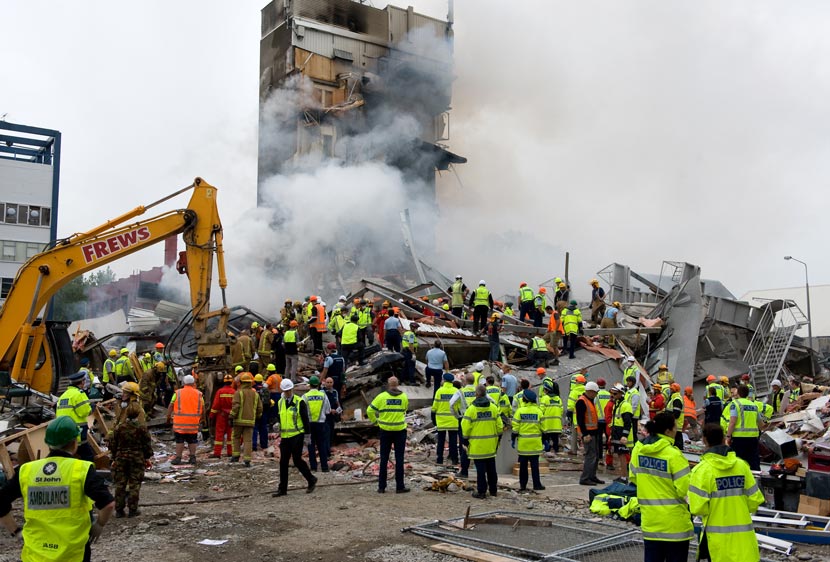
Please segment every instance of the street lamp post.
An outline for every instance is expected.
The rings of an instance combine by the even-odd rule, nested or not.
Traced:
[[[808,271],[808,267],[806,263],[791,256],[784,256],[784,259],[788,261],[790,260],[795,261],[803,265],[805,269],[805,282],[807,305],[808,334],[808,338],[810,351],[810,360],[811,372],[814,378],[815,376],[815,369],[812,355],[813,349],[812,325],[811,320],[810,293]]]

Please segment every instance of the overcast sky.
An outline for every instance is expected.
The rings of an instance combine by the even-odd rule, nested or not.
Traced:
[[[446,221],[469,220],[468,236],[480,239],[507,233],[507,240],[525,241],[514,262],[487,263],[487,256],[469,254],[458,264],[469,280],[499,268],[497,291],[515,288],[504,279],[527,271],[531,284],[562,273],[562,251],[570,250],[576,284],[615,260],[642,272],[658,272],[663,258],[700,264],[704,277],[722,280],[738,297],[749,289],[802,284],[803,268],[781,258],[788,253],[810,263],[812,284],[830,281],[825,220],[830,198],[826,186],[830,170],[830,4],[823,2],[580,2],[459,0],[455,12],[456,59],[451,148],[470,160],[457,168],[463,187],[449,174],[441,183],[442,216]],[[216,185],[227,239],[255,202],[260,10],[266,1],[213,2],[204,0],[142,3],[4,1],[0,6],[6,55],[0,74],[0,112],[13,122],[58,129],[63,133],[59,235],[85,230],[135,206],[152,201],[190,183],[197,174]],[[160,262],[164,251],[159,246],[113,264],[119,276]],[[438,17],[446,16],[446,2],[413,0],[416,10]],[[451,276],[454,264],[441,264]]]

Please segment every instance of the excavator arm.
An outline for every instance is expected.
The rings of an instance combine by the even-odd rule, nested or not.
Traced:
[[[147,206],[138,207],[85,233],[80,233],[59,241],[52,247],[32,257],[20,268],[0,314],[0,368],[9,370],[14,380],[28,384],[39,392],[50,393],[55,385],[57,362],[42,356],[49,353],[49,347],[44,345],[45,324],[40,318],[49,301],[60,288],[79,276],[175,235],[182,234],[186,247],[185,266],[179,270],[189,276],[193,329],[198,348],[200,367],[221,370],[229,368],[227,333],[227,321],[229,314],[224,295],[227,284],[222,243],[222,229],[216,202],[216,188],[197,177],[192,185]],[[193,193],[187,208],[168,212],[147,220],[131,221],[153,207],[192,188]],[[223,304],[221,309],[211,312],[209,306],[214,257],[217,263]],[[209,319],[218,317],[217,327],[211,332],[208,328]],[[49,364],[50,369],[39,368]]]

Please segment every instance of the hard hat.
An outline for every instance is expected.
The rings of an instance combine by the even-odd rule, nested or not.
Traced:
[[[715,381],[717,380],[715,376],[713,375],[708,375],[706,378],[706,382],[710,383]]]
[[[428,296],[423,296],[419,299],[424,302],[428,302],[429,300]]]
[[[462,279],[462,275],[457,275],[456,274],[455,279]]]
[[[345,302],[347,300],[345,295],[341,295],[338,300],[340,302]]]
[[[434,306],[438,306],[440,303],[439,299],[434,299],[433,298],[432,303]]]
[[[658,383],[655,383],[651,386],[653,386],[653,389],[658,391],[662,390],[662,385]]]
[[[486,282],[484,280],[480,280],[479,283],[479,285],[486,285]]]
[[[574,378],[574,381],[578,383],[584,383],[586,382],[586,378],[585,376],[581,374],[577,374]]]
[[[400,308],[398,307],[393,307],[392,309],[394,314],[399,314],[400,312]]]
[[[155,348],[158,349],[162,349],[166,346],[161,342],[157,342],[155,345]]]
[[[163,361],[159,361],[155,363],[155,368],[161,370],[166,369],[166,365]]]
[[[252,383],[254,379],[252,375],[248,372],[244,372],[240,374],[240,378],[239,379],[241,383]]]
[[[84,371],[79,371],[70,375],[66,378],[70,381],[77,381],[87,376],[87,373]]]
[[[615,392],[622,393],[626,393],[626,388],[620,383],[616,383],[618,384],[613,385],[610,390]]]
[[[332,342],[331,342],[327,344],[326,348],[331,351],[332,350],[336,350],[337,348],[336,344]]]
[[[130,352],[128,348],[121,348],[120,353],[123,354],[129,354]]]
[[[569,305],[573,306],[577,306],[577,304],[578,304],[576,300],[572,299],[571,301],[570,299]]]
[[[226,373],[223,378],[223,382],[228,383],[229,383],[233,381],[233,377],[230,373]]]
[[[293,304],[295,306],[300,306],[303,304],[299,301],[294,301]]]
[[[320,380],[318,376],[314,375],[312,375],[309,379],[309,384],[312,386],[316,386],[320,384]]]
[[[525,287],[526,285],[527,287],[527,283],[525,282],[521,282],[519,286],[521,288]]]
[[[596,382],[590,381],[592,382],[588,382],[585,386],[585,391],[593,391],[597,392],[599,391],[599,387]]]
[[[557,276],[554,280],[554,284],[555,282],[558,286],[559,283],[562,283],[562,279],[558,277]]]
[[[775,379],[771,382],[771,386],[778,386],[779,388],[782,387],[782,384],[780,380],[779,379]]]
[[[719,382],[720,382],[723,384],[729,384],[729,380],[728,377],[724,376],[720,376],[719,378]]]
[[[546,294],[547,290],[545,287],[541,287],[539,290],[539,293],[542,294]]]
[[[262,374],[257,373],[253,378],[254,382],[263,382],[264,378],[263,378]]]
[[[242,371],[243,369],[244,368],[240,365],[239,365],[235,367],[235,373],[238,373]]]
[[[321,300],[319,304],[324,307],[326,307],[326,302]]]
[[[195,384],[195,378],[191,375],[186,375],[183,379],[183,384],[186,385]]]
[[[557,287],[561,289],[565,289],[566,288],[566,284],[563,282],[559,282],[557,285]]]
[[[599,283],[599,281],[595,278],[590,281],[591,286],[592,285],[600,284]]]
[[[546,370],[545,368],[539,367],[538,369],[537,367],[536,374],[539,376],[545,375],[546,374]]]
[[[692,395],[693,393],[693,389],[691,386],[687,386],[686,388],[685,386],[684,393],[687,395]]]
[[[671,383],[670,388],[671,391],[674,392],[680,392],[681,387],[680,386],[678,383]]]
[[[626,357],[626,361],[631,362],[629,363],[634,363],[636,360],[634,356],[632,355],[630,355]]]
[[[484,369],[484,363],[480,361],[473,365],[473,370],[476,371],[480,372],[481,371]]]
[[[151,358],[151,354],[149,352],[145,352],[143,356],[145,359],[149,359]]]
[[[535,403],[536,403],[537,399],[537,396],[535,392],[529,389],[525,389],[523,393],[523,398],[526,402]]]
[[[746,381],[750,380],[750,375],[747,373],[741,375],[741,379],[742,381]]]
[[[510,307],[512,307],[514,303],[509,301],[505,303],[505,306]]]
[[[611,304],[616,308],[620,308],[621,306],[620,302],[619,301],[615,301]]]
[[[292,304],[292,300],[290,299],[286,299],[285,302],[285,304],[289,305]]]
[[[76,423],[68,416],[63,416],[53,419],[47,426],[45,436],[45,443],[51,447],[60,448],[77,439],[80,434],[80,431]]]
[[[606,382],[604,378],[599,378],[597,381],[598,386],[600,387],[604,387],[606,386]]]
[[[493,319],[497,319],[501,318],[501,314],[497,312],[494,312],[491,317]]]
[[[140,394],[140,388],[138,383],[130,381],[123,383],[122,388],[122,392],[126,392],[131,393],[137,396]]]
[[[292,327],[296,327],[299,325],[297,321],[296,320],[292,320],[289,322],[289,326]]]
[[[294,384],[291,380],[286,378],[287,379],[283,379],[280,385],[280,388],[283,392],[292,390],[294,388]]]
[[[110,349],[108,353],[109,356],[111,357],[115,357],[119,354],[118,353],[115,349]]]
[[[450,306],[448,304],[444,304],[442,307],[442,309],[446,311],[450,310]]]
[[[270,372],[275,372],[276,370],[276,368],[274,364],[273,363],[269,363],[266,368],[267,371]]]
[[[259,323],[257,321],[253,321],[255,322],[252,322],[251,327],[253,329],[257,329],[259,327]]]
[[[318,299],[319,298],[315,295],[311,295],[309,298],[310,301],[313,302],[317,301]]]
[[[666,364],[661,364],[658,369],[659,370],[663,371],[664,370],[668,370],[668,368]]]

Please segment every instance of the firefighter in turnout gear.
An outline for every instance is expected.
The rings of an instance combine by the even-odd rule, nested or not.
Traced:
[[[263,406],[258,393],[252,387],[254,381],[252,374],[243,372],[240,376],[240,388],[235,392],[232,403],[230,418],[233,422],[233,451],[230,462],[238,462],[241,454],[244,461],[245,466],[249,467],[252,456],[253,434],[253,429],[256,422],[261,416],[263,411]]]
[[[216,393],[211,408],[209,418],[215,422],[214,449],[211,458],[221,458],[223,443],[226,445],[227,456],[232,457],[232,426],[230,420],[230,414],[233,403],[233,398],[235,391],[232,386],[233,378],[232,374],[226,373],[223,379],[224,384]]]

